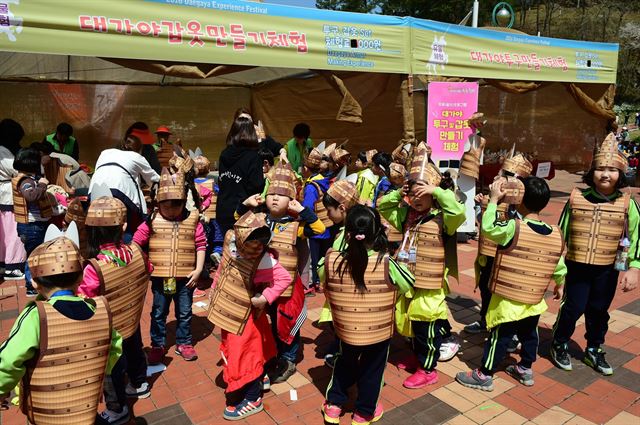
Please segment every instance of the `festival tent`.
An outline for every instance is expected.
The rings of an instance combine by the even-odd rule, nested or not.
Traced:
[[[575,42],[485,29],[475,29],[417,19],[326,11],[238,1],[188,0],[120,0],[116,2],[91,2],[31,0],[0,0],[0,91],[3,95],[0,117],[18,118],[34,141],[64,119],[74,125],[79,136],[82,160],[93,161],[100,150],[113,144],[133,120],[144,120],[151,126],[168,124],[188,147],[200,146],[214,159],[221,150],[235,108],[249,105],[272,137],[286,142],[295,123],[303,121],[311,125],[313,139],[349,139],[350,151],[373,148],[390,150],[402,139],[424,138],[424,94],[428,81],[480,81],[480,107],[492,124],[484,132],[492,147],[506,147],[517,141],[521,150],[532,151],[567,168],[581,168],[589,160],[594,142],[603,136],[607,123],[613,120],[612,106],[617,60],[617,44]]]

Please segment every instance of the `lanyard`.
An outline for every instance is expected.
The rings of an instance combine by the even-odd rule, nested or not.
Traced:
[[[112,259],[119,267],[123,267],[127,265],[124,261],[115,255],[112,251],[108,250],[101,250],[100,253]]]

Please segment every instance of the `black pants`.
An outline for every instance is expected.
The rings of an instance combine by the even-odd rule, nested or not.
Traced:
[[[440,354],[440,348],[443,338],[450,334],[450,325],[448,320],[439,319],[431,322],[417,321],[411,321],[414,338],[412,338],[413,350],[422,368],[428,371],[432,371],[436,367]]]
[[[145,355],[143,349],[140,326],[130,337],[123,340],[123,352],[113,368],[110,378],[105,379],[105,400],[108,409],[113,410],[120,411],[127,403],[125,372],[128,376],[130,384],[135,388],[139,387],[143,383],[147,381],[147,364]]]
[[[319,260],[324,257],[327,251],[331,246],[332,241],[329,239],[324,239],[310,238],[309,241],[310,254],[311,258],[311,263],[312,279],[313,285],[319,285],[318,264]]]
[[[567,272],[564,295],[559,313],[553,329],[554,333],[554,342],[560,344],[568,343],[575,330],[577,320],[584,314],[585,318],[587,346],[596,348],[604,343],[608,327],[609,315],[608,310],[615,295],[619,272],[614,269],[612,265],[606,266],[588,265],[567,260]]]
[[[356,383],[358,392],[354,410],[363,415],[373,415],[375,410],[384,381],[383,376],[389,351],[390,339],[379,343],[365,346],[354,346],[341,341],[340,348],[333,371],[332,378],[327,389],[326,398],[331,405],[343,406],[348,400],[347,390]]]
[[[518,321],[503,323],[493,328],[490,337],[485,343],[481,371],[486,375],[493,375],[499,365],[506,356],[507,352],[507,347],[516,334],[521,344],[520,360],[519,365],[525,368],[530,368],[536,359],[538,344],[539,340],[538,333],[538,323],[540,316],[536,315],[525,318]]]
[[[487,257],[487,264],[483,267],[479,267],[479,280],[478,287],[480,291],[481,298],[480,321],[481,324],[486,327],[486,315],[490,301],[491,297],[491,292],[489,288],[489,283],[492,271],[494,261],[494,257]]]

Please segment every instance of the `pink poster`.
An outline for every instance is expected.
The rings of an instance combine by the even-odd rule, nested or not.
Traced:
[[[437,165],[439,160],[460,160],[465,150],[465,144],[472,131],[468,125],[468,119],[477,111],[478,103],[478,92],[479,88],[477,82],[431,82],[428,86],[428,106],[427,143],[432,149],[432,159]]]

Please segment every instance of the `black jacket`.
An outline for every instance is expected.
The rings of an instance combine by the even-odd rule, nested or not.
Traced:
[[[219,189],[217,201],[216,220],[224,232],[230,228],[235,221],[234,214],[239,204],[252,195],[263,192],[264,180],[261,161],[258,155],[258,150],[244,147],[229,146],[222,151],[219,161],[219,178],[218,183]]]

